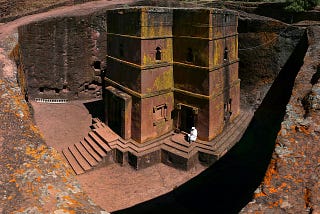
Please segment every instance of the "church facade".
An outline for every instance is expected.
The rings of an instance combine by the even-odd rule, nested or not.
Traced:
[[[105,89],[103,94],[106,124],[124,139],[132,139],[139,143],[150,142],[172,131],[189,133],[193,126],[198,130],[198,140],[210,141],[220,134],[225,126],[240,114],[240,81],[238,77],[238,50],[237,13],[226,10],[197,8],[193,9],[150,7],[136,7],[131,8],[110,10],[107,14],[107,55],[106,64],[107,68],[104,75]]]

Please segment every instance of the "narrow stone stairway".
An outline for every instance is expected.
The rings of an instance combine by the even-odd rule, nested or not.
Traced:
[[[99,120],[95,118],[93,120],[93,130],[89,132],[87,136],[82,140],[80,142],[65,148],[62,152],[68,162],[74,171],[76,175],[82,174],[87,171],[91,170],[94,167],[98,166],[98,164],[103,162],[111,152],[110,153],[111,149],[108,145],[99,134],[101,130],[105,125]]]

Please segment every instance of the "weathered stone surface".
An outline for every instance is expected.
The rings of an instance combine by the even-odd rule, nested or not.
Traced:
[[[239,56],[240,60],[239,67],[239,76],[241,80],[241,98],[242,104],[253,106],[259,106],[271,85],[290,56],[295,48],[304,32],[304,30],[300,28],[287,25],[279,21],[268,18],[242,12],[240,12],[238,29],[239,33]]]
[[[76,211],[82,213],[100,213],[101,209],[94,204],[82,191],[79,185],[74,179],[72,171],[62,159],[55,149],[46,146],[38,130],[33,123],[29,108],[22,95],[19,87],[15,79],[17,70],[5,53],[9,50],[5,50],[0,53],[1,64],[5,65],[0,67],[0,95],[1,99],[0,106],[0,149],[1,153],[0,158],[0,168],[1,172],[0,177],[0,211],[3,213],[10,213],[16,211],[23,213],[68,213],[71,211]]]
[[[319,193],[320,181],[319,158],[320,154],[319,147],[319,136],[320,116],[318,108],[319,103],[318,92],[318,79],[314,80],[318,73],[320,49],[319,43],[320,41],[320,27],[308,27],[309,43],[309,47],[306,55],[304,59],[304,64],[301,68],[296,79],[291,98],[286,109],[286,114],[277,138],[276,145],[272,160],[267,171],[263,182],[260,186],[261,191],[255,193],[255,199],[242,210],[242,213],[255,213],[259,211],[276,213],[299,213],[306,212],[318,213],[320,201]]]
[[[106,28],[105,30],[106,15],[102,12],[101,14],[55,18],[26,25],[19,28],[19,43],[21,58],[20,62],[23,66],[24,73],[27,80],[26,90],[28,94],[29,98],[57,98],[79,99],[97,98],[96,93],[90,93],[91,90],[95,90],[101,83],[95,81],[96,77],[95,67],[105,67],[106,41]]]

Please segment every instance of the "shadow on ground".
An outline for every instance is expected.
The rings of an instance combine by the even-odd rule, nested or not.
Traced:
[[[84,103],[84,105],[88,110],[89,112],[92,116],[92,118],[98,118],[102,121],[104,121],[104,113],[103,100],[98,100],[96,101]]]

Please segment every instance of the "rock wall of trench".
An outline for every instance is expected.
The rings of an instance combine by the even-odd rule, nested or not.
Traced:
[[[320,154],[319,145],[320,139],[319,135],[320,129],[320,84],[319,80],[320,76],[320,26],[308,27],[309,47],[304,59],[304,63],[297,76],[290,100],[286,107],[286,114],[276,141],[276,146],[269,166],[264,179],[262,183],[255,193],[254,200],[243,209],[242,213],[272,212],[273,213],[300,213],[304,212],[311,213],[320,213],[320,170],[319,166],[320,160]]]
[[[304,32],[304,29],[288,25],[279,21],[268,18],[246,13],[240,12],[238,32],[239,32],[239,56],[240,60],[239,65],[239,76],[241,80],[241,98],[242,104],[246,106],[257,107],[259,106],[273,82],[299,42]]]
[[[94,14],[80,16],[64,17],[57,17],[19,27],[19,48],[21,56],[17,64],[23,66],[23,74],[26,79],[26,84],[22,86],[30,99],[39,98],[56,98],[79,99],[88,99],[101,98],[101,89],[102,85],[101,74],[101,69],[105,67],[106,43],[106,16],[104,12]]]

